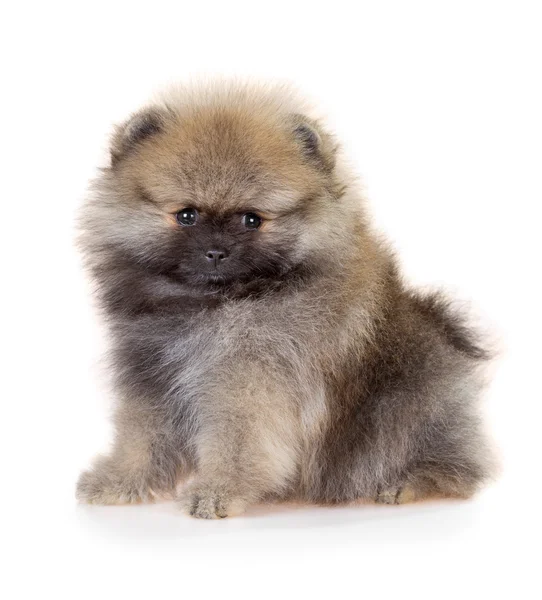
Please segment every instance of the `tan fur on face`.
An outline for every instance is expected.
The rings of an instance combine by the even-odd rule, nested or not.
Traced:
[[[180,104],[171,98],[161,99],[163,131],[152,136],[125,158],[119,169],[132,185],[137,185],[168,212],[174,212],[186,206],[192,206],[202,211],[210,211],[256,209],[265,213],[274,214],[291,211],[301,201],[321,194],[330,183],[329,176],[318,172],[301,157],[299,146],[290,133],[294,127],[293,115],[301,107],[285,88],[284,95],[269,96],[248,88],[229,92],[235,95],[235,103],[222,104],[221,99],[228,103],[228,93],[223,90],[221,95],[206,101],[209,90],[202,90],[192,104]],[[327,136],[322,151],[331,154],[335,149],[335,143]]]

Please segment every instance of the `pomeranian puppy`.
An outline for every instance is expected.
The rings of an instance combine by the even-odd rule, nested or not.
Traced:
[[[433,496],[470,497],[491,475],[491,453],[483,435],[477,405],[483,380],[479,370],[487,356],[473,333],[440,295],[423,295],[404,286],[391,252],[371,231],[361,197],[333,136],[287,88],[231,84],[175,90],[137,113],[116,129],[111,146],[111,163],[96,180],[81,215],[81,249],[105,315],[111,337],[111,363],[118,402],[115,418],[116,438],[110,455],[100,457],[79,479],[76,496],[83,502],[102,504],[132,503],[174,496],[186,513],[205,519],[236,515],[255,502],[292,499],[320,503],[341,503],[363,498],[392,505]]]

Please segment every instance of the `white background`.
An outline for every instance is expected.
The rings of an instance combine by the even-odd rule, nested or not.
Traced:
[[[2,285],[2,422],[2,571],[0,594],[5,598],[301,597],[374,598],[540,597],[540,402],[540,205],[542,201],[541,3],[537,2],[387,2],[234,2],[133,2],[4,2],[0,14],[2,77],[1,105]],[[109,403],[98,365],[101,339],[73,243],[73,215],[98,164],[103,164],[109,129],[164,83],[203,74],[236,74],[292,80],[324,109],[362,177],[376,222],[394,241],[411,282],[440,285],[473,304],[499,338],[503,351],[486,398],[487,417],[504,459],[502,479],[470,502],[433,502],[405,507],[254,507],[245,517],[214,522],[193,521],[170,504],[128,507],[76,506],[73,489],[78,473],[109,440]]]

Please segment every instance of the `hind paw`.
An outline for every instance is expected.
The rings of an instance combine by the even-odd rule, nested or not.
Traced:
[[[382,488],[376,495],[375,502],[381,504],[395,505],[413,502],[416,498],[416,494],[414,489],[410,484],[406,484],[403,486],[394,486],[387,488]]]

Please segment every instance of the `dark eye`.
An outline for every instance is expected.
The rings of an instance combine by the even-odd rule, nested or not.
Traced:
[[[184,226],[191,226],[195,224],[197,219],[197,211],[192,208],[186,208],[176,213],[176,216],[178,223]]]
[[[242,221],[244,226],[248,229],[258,229],[262,223],[262,219],[257,214],[253,213],[246,213],[243,217]]]

